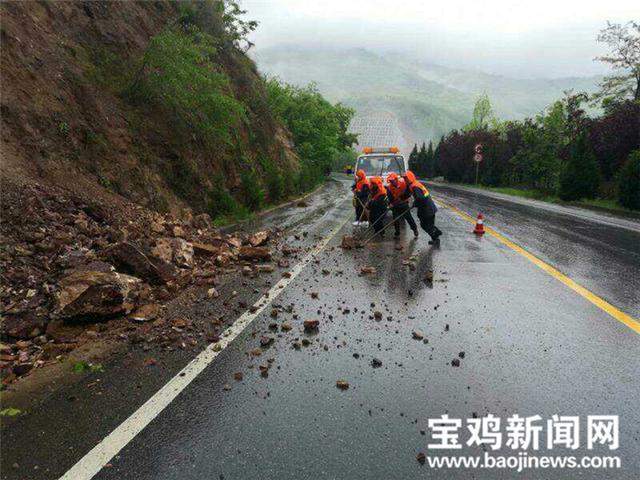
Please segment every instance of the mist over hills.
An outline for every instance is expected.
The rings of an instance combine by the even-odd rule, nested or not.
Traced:
[[[308,47],[304,46],[280,45],[254,51],[253,55],[262,73],[274,75],[287,82],[297,85],[316,83],[320,91],[332,101],[340,101],[356,109],[360,116],[382,111],[392,113],[397,117],[407,144],[435,139],[455,128],[460,128],[470,120],[474,104],[480,94],[489,94],[495,112],[500,119],[521,119],[544,110],[550,103],[562,97],[566,90],[594,92],[601,77],[573,77],[550,79],[521,79],[489,74],[473,70],[455,69],[417,60],[406,54],[376,53],[363,48]]]

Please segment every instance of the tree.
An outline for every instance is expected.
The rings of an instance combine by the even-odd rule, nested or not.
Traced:
[[[598,164],[586,133],[586,132],[580,134],[571,147],[570,155],[561,174],[560,183],[559,195],[561,199],[569,201],[574,200],[579,200],[583,198],[593,198],[597,195],[600,179]]]
[[[489,98],[486,94],[482,94],[477,100],[474,107],[472,121],[464,127],[464,131],[471,131],[475,130],[486,129],[494,119],[492,107]]]
[[[428,159],[426,145],[424,141],[418,154],[417,164],[418,166],[416,174],[417,175],[422,177],[426,175],[426,170]]]
[[[417,144],[414,144],[414,146],[409,156],[408,164],[409,170],[414,171],[416,171],[417,167],[418,155],[418,148]]]
[[[636,150],[630,154],[627,161],[624,165],[619,174],[618,181],[618,201],[621,206],[629,209],[640,210],[640,150]]]
[[[608,63],[617,74],[606,76],[600,85],[600,91],[595,96],[596,100],[605,99],[619,101],[630,97],[636,101],[640,101],[640,23],[631,21],[624,25],[607,22],[607,27],[601,30],[597,38],[598,42],[608,45],[611,53],[595,58],[601,62]]]
[[[434,176],[435,164],[435,159],[433,146],[433,142],[430,140],[426,154],[425,177],[430,178]]]

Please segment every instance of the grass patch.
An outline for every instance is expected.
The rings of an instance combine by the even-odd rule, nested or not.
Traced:
[[[492,187],[480,185],[465,184],[465,186],[523,198],[532,199],[562,205],[569,205],[600,210],[608,210],[623,213],[634,213],[634,212],[621,206],[614,199],[586,199],[568,202],[561,200],[558,196],[549,195],[534,189],[522,189],[511,187]]]
[[[82,373],[87,372],[96,373],[100,373],[104,372],[104,367],[100,364],[96,364],[88,363],[84,361],[79,361],[73,364],[73,371],[76,373]]]

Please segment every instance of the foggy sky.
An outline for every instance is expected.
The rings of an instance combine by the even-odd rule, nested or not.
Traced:
[[[608,67],[592,59],[605,51],[596,41],[597,33],[608,21],[621,22],[640,19],[639,0],[582,1],[572,0],[444,0],[440,2],[407,0],[242,0],[241,4],[248,12],[247,18],[258,20],[260,25],[252,37],[258,49],[278,44],[291,44],[360,47],[378,51],[395,51],[414,54],[419,59],[452,67],[470,68],[513,77],[539,77],[584,76],[607,73]]]

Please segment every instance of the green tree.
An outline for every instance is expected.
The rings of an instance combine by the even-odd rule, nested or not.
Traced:
[[[604,77],[600,85],[600,90],[595,96],[596,100],[604,99],[618,101],[630,98],[640,102],[640,23],[631,21],[624,25],[607,22],[607,26],[600,32],[597,38],[598,42],[605,43],[610,49],[610,54],[595,58],[598,60],[609,64],[617,74]]]
[[[629,156],[618,176],[618,201],[620,205],[626,208],[636,210],[640,210],[640,150],[634,150]]]
[[[417,175],[422,177],[426,175],[427,164],[428,162],[428,157],[427,150],[425,142],[423,142],[420,148],[417,159],[417,168],[416,175]]]
[[[433,143],[434,142],[430,141],[426,153],[426,161],[424,177],[430,178],[434,176],[435,164],[435,157],[434,152]]]
[[[220,143],[231,144],[234,127],[246,117],[244,106],[234,97],[228,76],[218,69],[215,61],[216,43],[212,36],[203,32],[195,24],[185,28],[177,27],[168,29],[153,37],[144,55],[143,66],[128,92],[132,99],[140,103],[157,105],[174,119],[176,127],[191,135],[195,135],[200,141],[214,145]]]
[[[594,198],[597,194],[600,181],[599,168],[596,158],[586,133],[581,133],[571,147],[569,159],[564,166],[561,176],[559,194],[560,198],[567,201],[578,200],[585,198]]]
[[[269,104],[276,117],[284,123],[292,134],[296,150],[301,160],[301,169],[298,175],[297,184],[299,190],[307,190],[322,180],[335,164],[339,155],[351,149],[351,145],[357,140],[355,135],[348,133],[348,125],[354,113],[352,109],[340,104],[333,105],[324,98],[313,84],[303,87],[299,87],[283,83],[274,78],[266,80]]]
[[[232,46],[246,53],[254,44],[248,40],[247,36],[257,28],[258,22],[243,18],[247,11],[242,9],[237,1],[233,0],[181,0],[178,4],[180,15],[179,21],[185,26],[194,25],[203,31],[221,40],[220,47]]]
[[[487,129],[494,119],[493,110],[489,98],[485,93],[479,97],[474,106],[472,121],[464,127],[464,131],[480,130]]]
[[[408,168],[415,173],[415,172],[418,167],[418,147],[416,142],[409,156],[408,163]]]

